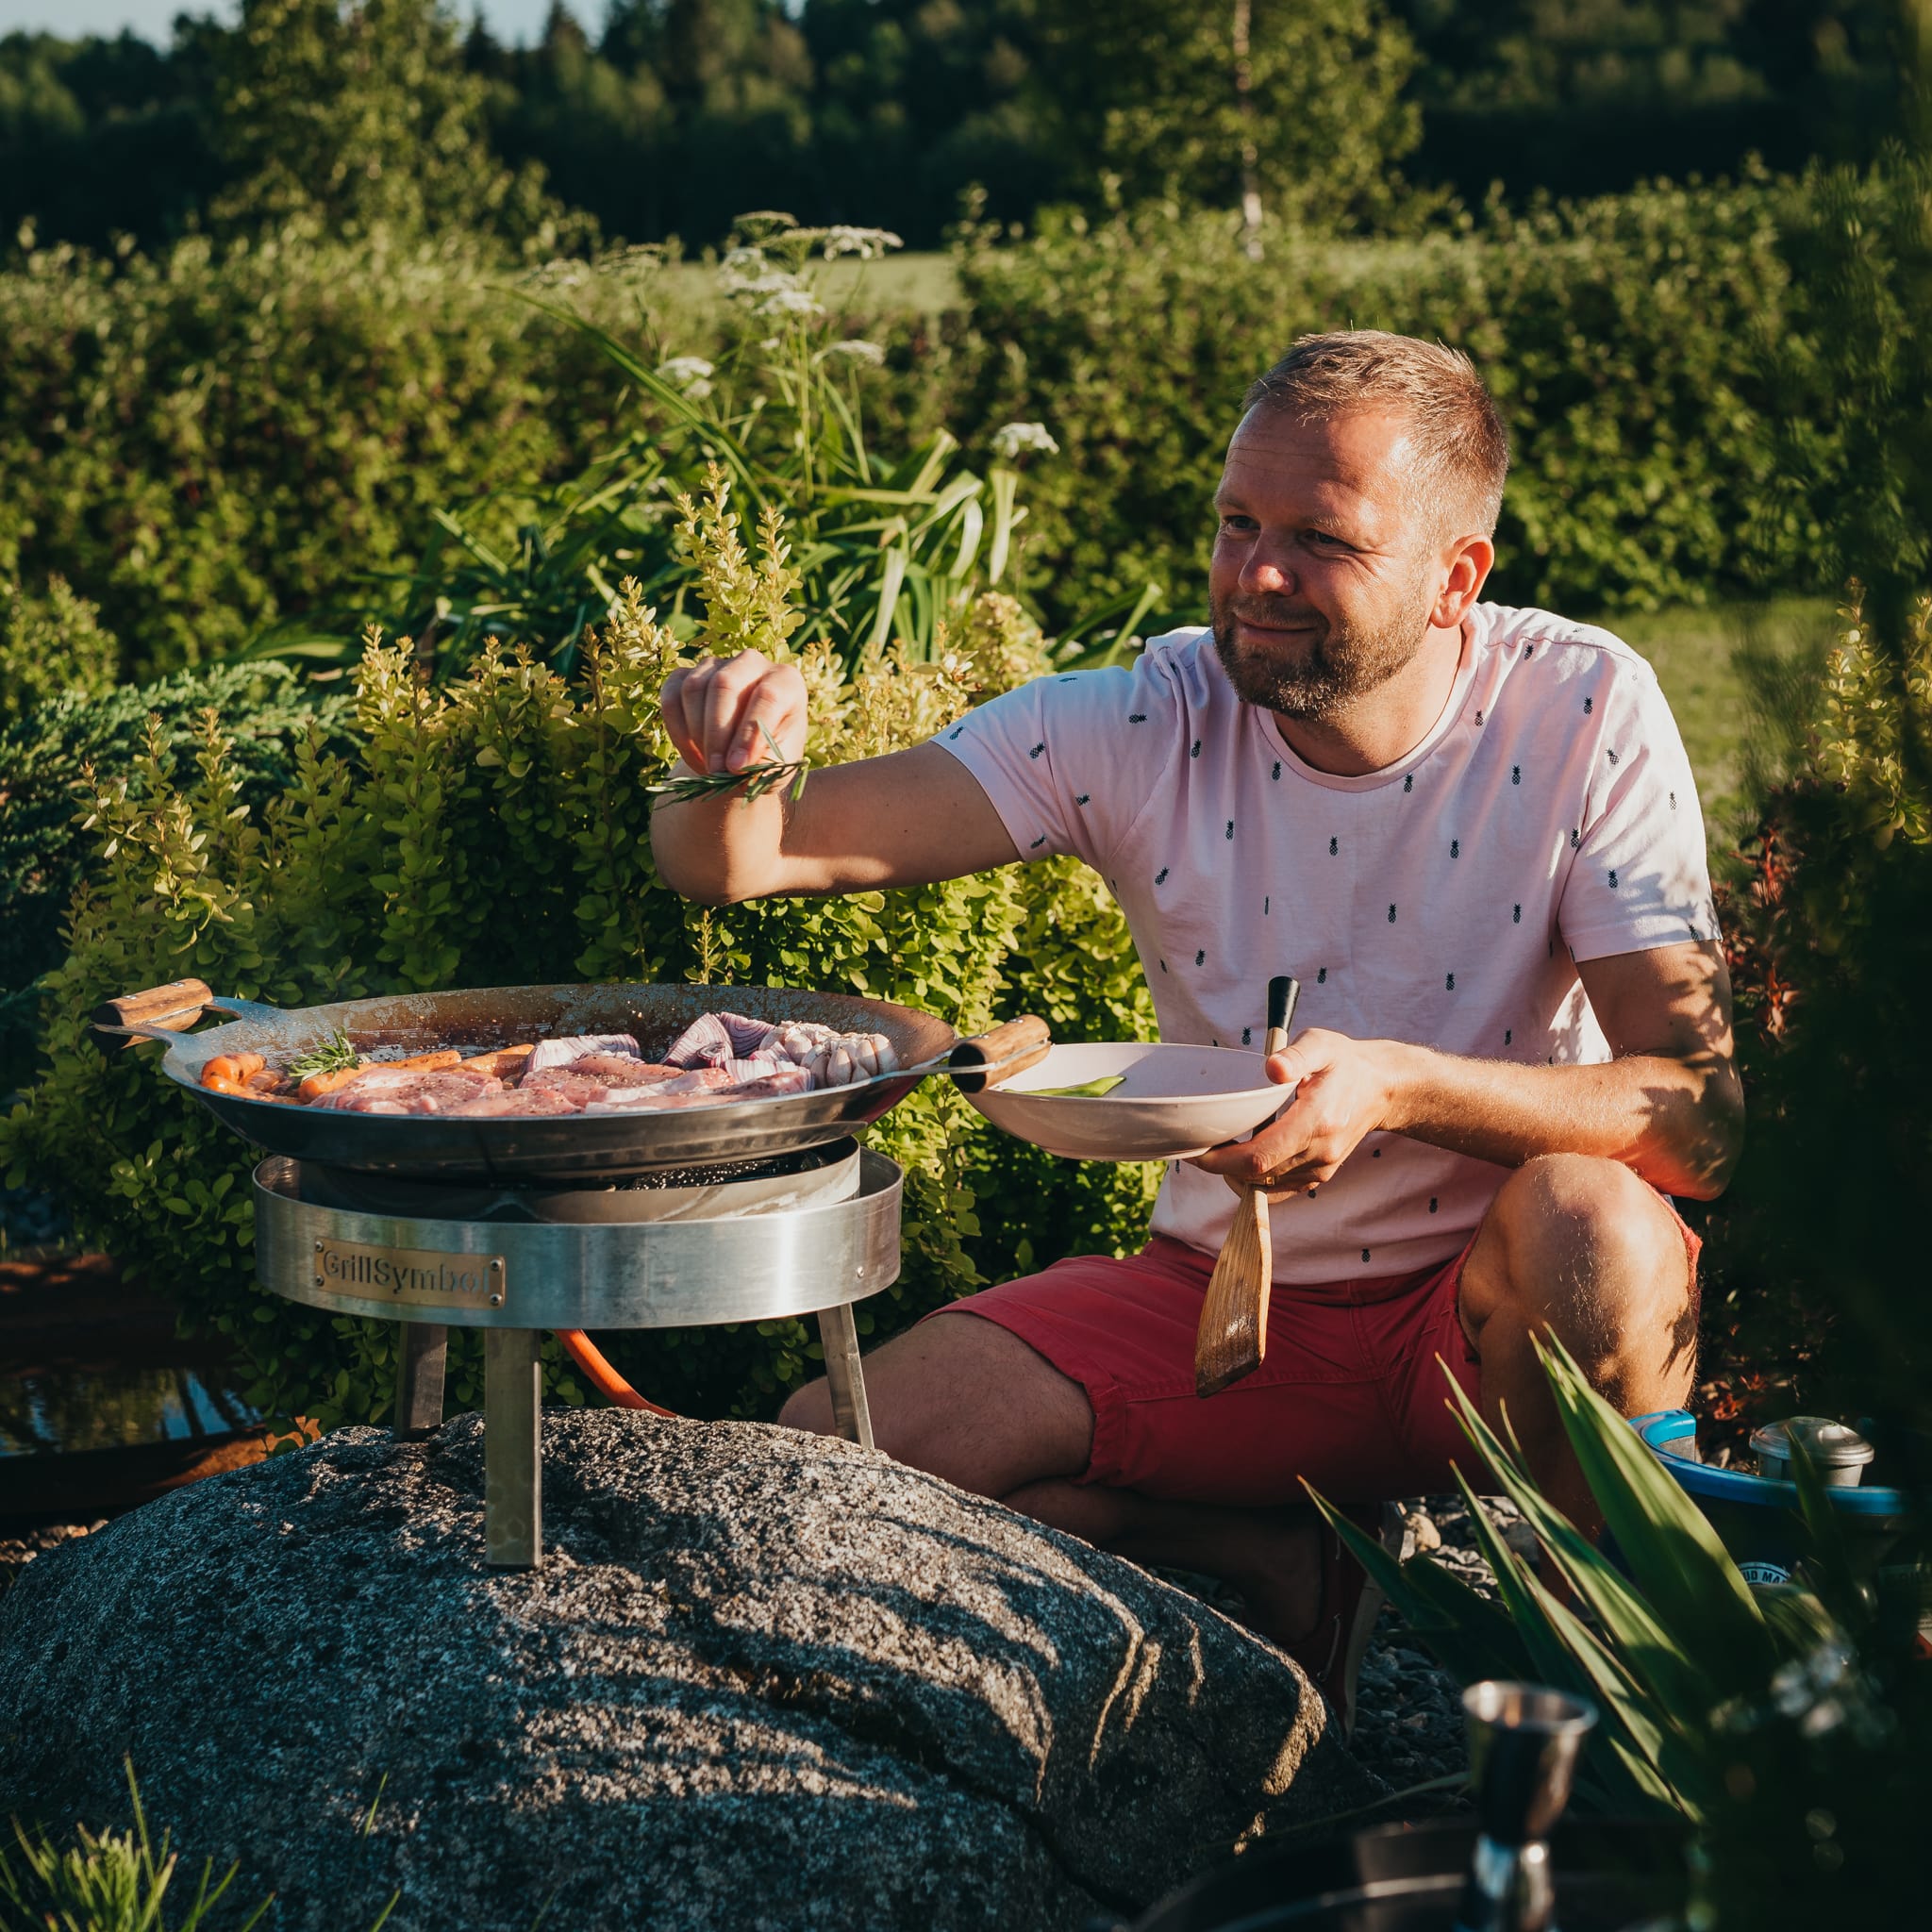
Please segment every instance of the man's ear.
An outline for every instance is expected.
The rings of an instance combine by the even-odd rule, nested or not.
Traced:
[[[1468,535],[1454,540],[1441,554],[1447,575],[1429,616],[1431,625],[1440,628],[1455,628],[1476,600],[1493,564],[1495,553],[1492,540],[1483,535]]]

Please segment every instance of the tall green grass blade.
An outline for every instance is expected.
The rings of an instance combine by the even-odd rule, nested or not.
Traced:
[[[1125,646],[1131,638],[1138,634],[1138,627],[1156,602],[1164,593],[1162,586],[1151,580],[1143,587],[1139,598],[1122,622],[1102,661],[1103,667],[1110,667],[1124,661]]]
[[[853,469],[862,486],[872,481],[871,462],[859,419],[854,408],[835,384],[827,382],[823,391],[828,409],[835,417],[842,433]]]
[[[948,460],[959,448],[958,441],[947,430],[941,428],[935,432],[923,448],[912,453],[892,479],[893,485],[912,495],[925,495],[933,490]]]
[[[1668,1711],[1686,1713],[1694,1724],[1721,1699],[1722,1693],[1625,1580],[1575,1527],[1545,1500],[1514,1456],[1507,1453],[1459,1383],[1447,1377],[1461,1428],[1490,1463],[1501,1488],[1531,1525],[1567,1582],[1591,1612],[1628,1666]]]
[[[765,499],[757,467],[741,441],[711,414],[701,410],[681,390],[647,368],[617,337],[570,308],[544,300],[525,290],[509,290],[517,298],[570,325],[597,345],[609,361],[648,394],[717,448],[735,482],[751,499],[754,509],[762,509]]]
[[[1504,1603],[1529,1655],[1533,1679],[1602,1705],[1593,1670],[1571,1647],[1565,1637],[1577,1635],[1581,1627],[1565,1616],[1499,1534],[1480,1500],[1458,1468],[1455,1475],[1469,1512],[1479,1549],[1490,1566]],[[1631,1788],[1619,1793],[1628,1802],[1644,1796],[1643,1781],[1629,1777],[1628,1767],[1612,1752],[1609,1767],[1603,1762],[1611,1728],[1621,1732],[1633,1752],[1641,1755],[1613,1707],[1607,1725],[1601,1725],[1588,1749],[1599,1779],[1615,1794],[1625,1782]]]
[[[1004,576],[1008,559],[1012,534],[1017,525],[1015,507],[1019,478],[1017,473],[1009,469],[995,466],[991,473],[990,482],[994,512],[992,532],[988,558],[988,582],[996,586]]]
[[[869,637],[867,648],[874,651],[883,650],[892,635],[892,623],[909,558],[905,549],[897,547],[887,553],[885,567],[881,576],[876,613]]]
[[[510,569],[491,549],[476,537],[451,511],[438,507],[433,512],[434,521],[476,559],[500,577],[511,575]]]
[[[1764,1622],[1744,1580],[1711,1526],[1624,1418],[1597,1394],[1559,1341],[1533,1342],[1556,1398],[1557,1412],[1591,1491],[1655,1618],[1701,1658],[1725,1691],[1740,1692],[1761,1688],[1774,1660]]]

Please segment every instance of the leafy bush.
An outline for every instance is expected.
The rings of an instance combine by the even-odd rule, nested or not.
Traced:
[[[1809,183],[1644,191],[1613,200],[1507,212],[1415,241],[1345,243],[1272,232],[1268,260],[1248,261],[1228,223],[1157,210],[1092,225],[1072,218],[1017,243],[974,230],[958,260],[967,305],[936,331],[922,318],[847,314],[839,325],[885,348],[885,368],[859,372],[871,435],[912,451],[945,424],[990,486],[1003,425],[1043,422],[1064,453],[1028,476],[1033,523],[1015,541],[1024,585],[1059,636],[1089,635],[1098,611],[1126,612],[1150,580],[1164,587],[1163,616],[1199,609],[1212,482],[1242,388],[1303,329],[1374,323],[1468,346],[1495,384],[1517,443],[1496,594],[1590,609],[1691,601],[1762,586],[1818,592],[1840,581],[1815,551],[1829,502],[1788,490],[1790,424],[1815,421],[1804,462],[1823,476],[1843,462],[1842,358],[1764,366],[1768,341],[1808,355],[1831,331],[1788,267],[1837,219],[1821,176]],[[696,481],[691,424],[647,378],[679,357],[724,367],[716,414],[784,402],[748,354],[766,339],[625,257],[553,272],[575,311],[615,335],[636,368],[614,389],[605,345],[505,292],[496,258],[455,244],[404,244],[379,232],[350,248],[295,228],[224,255],[192,239],[160,260],[34,253],[0,280],[9,380],[0,391],[0,573],[39,582],[56,572],[100,609],[135,675],[223,656],[270,626],[341,607],[392,617],[395,600],[367,579],[401,575],[434,594],[467,573],[477,604],[564,581],[556,552],[583,533],[608,482],[671,460],[673,488]],[[1909,196],[1864,226],[1862,246],[1879,264],[1900,241]],[[668,531],[661,491],[651,530]]]
[[[1817,522],[1822,559],[1857,581],[1824,676],[1802,687],[1759,669],[1761,815],[1732,884],[1727,916],[1755,1126],[1736,1183],[1713,1217],[1724,1294],[1706,1328],[1730,1357],[1797,1380],[1804,1403],[1834,1414],[1879,1413],[1924,1429],[1932,1423],[1932,1307],[1899,1285],[1915,1278],[1923,1239],[1917,1206],[1932,1144],[1924,1101],[1932,1072],[1920,1013],[1932,960],[1932,611],[1924,593],[1932,560],[1932,344],[1915,323],[1932,302],[1932,159],[1896,151],[1869,172],[1838,171],[1815,178],[1791,244],[1803,270],[1806,329],[1779,344],[1774,365],[1792,404],[1779,426],[1786,514]]]
[[[75,802],[90,772],[126,772],[146,741],[151,720],[166,757],[177,757],[198,742],[204,715],[211,707],[225,717],[233,741],[231,758],[241,801],[258,812],[284,791],[294,773],[294,747],[313,726],[325,745],[338,745],[351,708],[345,695],[324,695],[286,664],[266,662],[178,675],[147,686],[94,695],[83,683],[44,703],[0,733],[0,1091],[26,1077],[32,1063],[36,1004],[32,982],[60,961],[62,925],[72,897],[98,843],[79,827]],[[87,649],[84,619],[76,648]]]
[[[570,676],[492,646],[440,691],[419,681],[411,650],[373,642],[358,669],[354,723],[312,720],[292,744],[288,780],[258,810],[246,803],[233,738],[209,708],[181,756],[158,724],[138,757],[95,779],[91,823],[101,842],[72,912],[70,954],[44,983],[42,1077],[0,1129],[0,1158],[10,1178],[58,1189],[83,1229],[178,1304],[192,1325],[226,1336],[256,1371],[248,1400],[276,1415],[309,1414],[326,1425],[384,1415],[391,1395],[392,1328],[326,1316],[265,1296],[253,1281],[247,1150],[135,1051],[103,1058],[88,1041],[84,1015],[104,996],[193,973],[224,991],[283,1005],[451,986],[680,977],[848,990],[924,1008],[972,1030],[1002,1012],[1041,1005],[1061,1024],[1114,1038],[1149,1028],[1152,1009],[1115,910],[1067,871],[1007,872],[904,891],[701,910],[669,893],[651,867],[646,789],[670,764],[656,697],[681,647],[630,585]],[[1014,1158],[943,1082],[929,1082],[892,1112],[872,1138],[907,1167],[904,1275],[886,1299],[860,1307],[861,1326],[896,1325],[978,1281],[1030,1240],[1042,1261],[1076,1244],[1113,1247],[1139,1241],[1148,1198],[1142,1175],[1068,1166],[1041,1202],[1037,1162]],[[1045,663],[1040,634],[1010,597],[981,596],[930,660],[864,648],[849,672],[828,642],[799,654],[817,698],[813,757],[840,760],[924,740],[973,702]],[[758,1408],[803,1377],[816,1342],[799,1322],[619,1340],[612,1348],[645,1385],[688,1408]],[[688,521],[684,541],[702,560],[708,645],[753,604],[782,605],[796,582],[775,543],[753,561],[720,492]],[[476,1400],[481,1357],[458,1338],[454,1399]],[[551,1343],[552,1390],[581,1399]],[[994,1232],[980,1245],[980,1202],[990,1203]]]
[[[505,478],[558,475],[575,467],[609,410],[608,386],[594,352],[491,286],[501,270],[477,247],[401,243],[379,232],[355,247],[329,244],[294,226],[259,243],[219,254],[204,240],[186,241],[163,259],[89,258],[62,248],[33,253],[0,279],[0,325],[8,377],[0,387],[0,575],[37,582],[57,574],[94,605],[125,648],[124,674],[142,677],[223,657],[279,616],[307,609],[362,573],[391,567],[414,550],[436,505]]]
[[[116,683],[119,648],[113,636],[100,625],[98,608],[75,593],[65,580],[56,575],[42,596],[29,595],[20,585],[0,580],[0,730],[15,723],[45,699],[69,691],[89,699],[105,694]]]

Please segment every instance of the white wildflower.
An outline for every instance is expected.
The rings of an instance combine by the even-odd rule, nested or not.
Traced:
[[[885,351],[879,344],[861,339],[844,339],[829,344],[823,354],[829,356],[841,356],[876,367],[884,365]]]
[[[755,246],[740,245],[730,249],[720,263],[719,275],[729,283],[736,278],[747,278],[761,273],[770,266],[762,250]]]
[[[754,313],[763,316],[787,315],[814,318],[824,314],[824,308],[808,291],[795,285],[777,288],[763,295],[754,306]]]
[[[712,392],[713,386],[709,379],[714,373],[714,365],[703,358],[691,356],[672,358],[660,365],[656,373],[692,400],[702,400]]]
[[[891,231],[835,224],[824,231],[822,248],[824,258],[829,260],[848,254],[868,261],[904,245],[902,239]]]
[[[991,444],[995,457],[1010,462],[1024,453],[1058,454],[1060,447],[1042,424],[1036,422],[1015,422],[1007,424],[995,432]]]

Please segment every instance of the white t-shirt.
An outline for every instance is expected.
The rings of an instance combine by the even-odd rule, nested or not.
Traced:
[[[1539,611],[1478,604],[1468,616],[1454,691],[1428,736],[1394,766],[1356,777],[1311,769],[1284,741],[1272,713],[1238,699],[1203,628],[1153,639],[1133,667],[1040,678],[976,709],[937,740],[978,779],[1024,858],[1074,853],[1105,878],[1129,923],[1165,1040],[1258,1046],[1270,976],[1291,972],[1302,984],[1293,1031],[1314,1026],[1523,1064],[1599,1062],[1611,1058],[1574,962],[1716,936],[1699,803],[1678,731],[1651,667],[1612,634]],[[1272,1218],[1277,1282],[1331,1283],[1417,1270],[1453,1256],[1477,1225],[1507,1170],[1395,1135],[1374,1133],[1318,1193],[1279,1204]],[[1221,1177],[1172,1162],[1154,1214],[1154,1230],[1214,1252],[1229,1225],[1234,1196]]]

